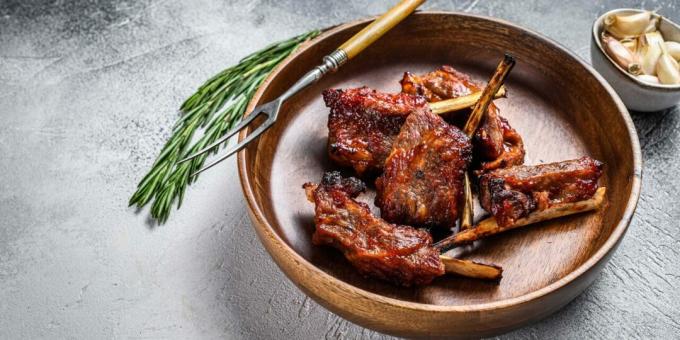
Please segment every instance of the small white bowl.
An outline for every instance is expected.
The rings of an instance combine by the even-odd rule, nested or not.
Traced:
[[[619,95],[629,110],[646,112],[663,110],[673,106],[680,102],[680,85],[663,85],[651,84],[641,81],[623,69],[617,64],[605,53],[600,39],[604,24],[604,18],[612,14],[632,14],[644,11],[637,9],[615,9],[604,14],[594,21],[591,39],[591,58],[593,67],[606,79]],[[659,30],[666,41],[680,41],[680,26],[662,17]]]

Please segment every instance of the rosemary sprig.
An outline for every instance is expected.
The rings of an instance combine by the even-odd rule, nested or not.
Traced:
[[[297,49],[300,44],[319,35],[321,31],[315,30],[290,39],[272,44],[242,59],[238,64],[224,70],[207,81],[190,97],[182,105],[180,110],[183,114],[176,122],[171,136],[164,146],[149,172],[141,180],[136,191],[129,200],[129,206],[135,205],[140,208],[152,201],[151,216],[160,223],[167,221],[173,204],[177,199],[177,209],[181,206],[186,187],[196,180],[197,176],[190,175],[200,169],[209,154],[215,153],[219,148],[179,165],[178,161],[210,144],[226,133],[241,119],[248,104],[260,85],[277,65]],[[193,145],[189,145],[195,133],[202,129],[203,134]]]

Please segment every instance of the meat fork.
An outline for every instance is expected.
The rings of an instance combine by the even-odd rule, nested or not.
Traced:
[[[323,63],[317,66],[300,78],[297,82],[281,95],[272,101],[257,106],[248,114],[232,129],[223,136],[211,144],[181,160],[180,163],[187,161],[212,150],[230,138],[248,125],[258,117],[265,116],[266,120],[242,140],[212,162],[195,172],[192,176],[202,172],[212,167],[242,149],[249,143],[253,141],[275,123],[283,102],[317,81],[330,72],[334,72],[346,62],[354,57],[417,9],[425,0],[403,0],[395,6],[378,18],[355,35],[333,52],[323,58]]]

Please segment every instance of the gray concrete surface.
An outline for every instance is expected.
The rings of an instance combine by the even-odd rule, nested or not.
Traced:
[[[330,313],[306,297],[285,278],[259,244],[247,218],[233,160],[208,173],[188,191],[185,206],[160,228],[149,228],[146,211],[136,212],[125,204],[144,171],[148,169],[177,115],[176,108],[203,80],[248,53],[273,41],[312,29],[380,13],[394,1],[188,1],[170,0],[89,1],[81,0],[39,1],[3,0],[0,9],[0,338],[277,338],[306,339],[329,338],[384,338],[381,334],[359,327]],[[652,114],[632,114],[641,140],[645,165],[642,194],[636,216],[623,243],[596,283],[566,308],[543,321],[506,335],[512,338],[680,338],[680,182],[678,178],[680,131],[679,109]],[[655,9],[680,22],[680,4],[675,0],[647,1],[467,1],[428,1],[425,9],[460,10],[503,18],[541,32],[558,41],[588,60],[590,22],[600,13],[617,6]]]

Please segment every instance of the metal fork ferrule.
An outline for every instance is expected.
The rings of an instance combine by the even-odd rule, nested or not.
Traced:
[[[322,76],[330,72],[334,72],[348,60],[348,57],[345,51],[341,50],[336,50],[323,58],[323,64],[315,67],[321,71]]]

